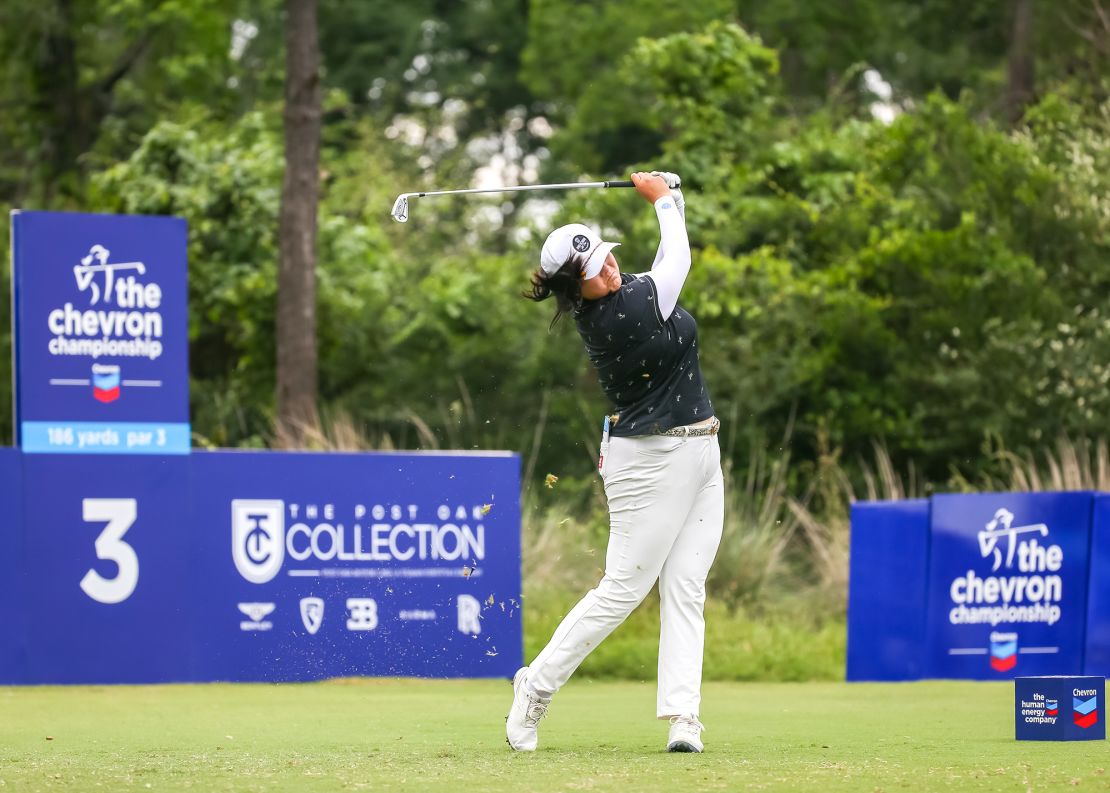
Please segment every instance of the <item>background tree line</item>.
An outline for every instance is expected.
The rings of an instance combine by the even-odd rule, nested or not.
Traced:
[[[1110,435],[1110,189],[1110,11],[1100,1],[854,0],[842,3],[627,0],[411,0],[403,5],[319,0],[320,134],[316,301],[317,404],[325,419],[346,415],[375,443],[406,448],[508,448],[522,451],[532,474],[589,472],[604,403],[570,325],[548,332],[549,313],[518,298],[545,233],[555,223],[584,218],[620,237],[626,270],[650,260],[655,243],[654,217],[629,195],[422,201],[405,227],[387,219],[395,195],[422,187],[468,186],[477,178],[508,182],[613,177],[647,166],[679,171],[687,186],[694,267],[684,300],[702,323],[706,372],[737,466],[786,438],[802,464],[835,453],[851,465],[878,442],[930,484],[989,472],[994,448],[1035,449],[1061,436]],[[263,445],[274,441],[282,177],[285,172],[286,8],[279,0],[8,0],[0,10],[0,199],[12,207],[177,214],[190,223],[190,345],[194,428],[198,445]],[[10,319],[1,301],[0,381],[9,382]],[[0,386],[0,437],[11,438],[10,390]]]

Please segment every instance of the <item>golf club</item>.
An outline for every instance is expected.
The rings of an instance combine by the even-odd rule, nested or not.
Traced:
[[[555,184],[544,184],[509,187],[481,188],[454,190],[411,192],[399,195],[394,204],[391,215],[395,221],[405,223],[408,219],[408,203],[410,198],[443,195],[491,193],[534,191],[545,190],[561,190],[591,188],[629,188],[634,187],[633,182],[629,180],[607,181]]]

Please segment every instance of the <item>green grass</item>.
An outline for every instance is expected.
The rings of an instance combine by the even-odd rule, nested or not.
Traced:
[[[703,706],[707,752],[703,755],[669,755],[662,751],[666,725],[653,719],[654,687],[643,683],[575,680],[556,698],[550,717],[542,723],[540,751],[514,755],[504,743],[503,722],[511,691],[506,681],[370,680],[300,685],[211,685],[144,687],[0,688],[0,788],[4,790],[278,790],[487,791],[866,790],[1021,790],[1106,788],[1106,743],[1040,744],[1013,741],[1012,684],[934,682],[896,685],[708,683]]]

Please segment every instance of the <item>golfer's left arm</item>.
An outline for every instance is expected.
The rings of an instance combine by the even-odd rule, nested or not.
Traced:
[[[662,257],[656,262],[648,275],[655,284],[660,314],[664,322],[668,320],[676,307],[681,290],[690,269],[691,255],[685,221],[676,201],[663,180],[656,176],[636,173],[632,175],[638,190],[646,199],[652,201],[660,227]]]
[[[684,197],[680,188],[681,184],[681,179],[676,173],[652,171],[651,173],[664,179],[670,189],[671,194],[675,201],[680,214],[684,217]],[[665,254],[665,243],[662,235],[660,241],[651,269],[653,270],[662,260]]]

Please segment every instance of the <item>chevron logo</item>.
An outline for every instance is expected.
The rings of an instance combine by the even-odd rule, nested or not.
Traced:
[[[1002,672],[1011,671],[1017,664],[1017,635],[1013,633],[992,633],[990,639],[990,665],[995,671]]]
[[[1098,718],[1097,701],[1097,695],[1085,699],[1078,697],[1073,697],[1073,713],[1074,723],[1081,728],[1088,728],[1097,723]]]

